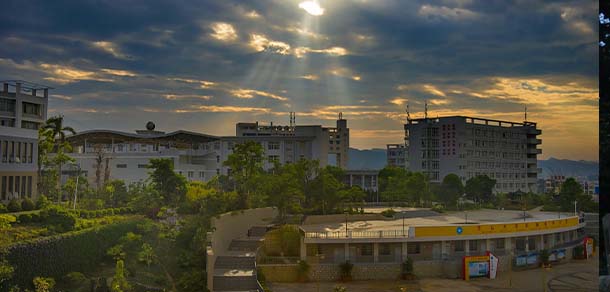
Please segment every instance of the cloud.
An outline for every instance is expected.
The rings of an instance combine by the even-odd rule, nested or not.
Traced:
[[[459,8],[451,8],[444,6],[426,5],[421,6],[418,12],[419,15],[430,19],[441,19],[455,21],[470,20],[475,18],[479,15],[474,12],[467,9]]]
[[[132,57],[123,53],[122,53],[117,44],[114,43],[109,41],[96,41],[91,43],[92,46],[97,49],[105,52],[119,59],[123,59],[127,60],[132,59]]]
[[[234,89],[228,91],[234,96],[241,99],[251,99],[255,97],[256,96],[261,96],[282,101],[286,101],[289,99],[288,98],[278,95],[270,93],[264,91],[249,89]]]
[[[199,88],[203,89],[207,89],[213,87],[217,85],[217,83],[211,81],[182,78],[167,78],[167,80],[180,82],[184,83],[195,84],[199,85]]]
[[[253,49],[258,52],[268,52],[286,55],[290,54],[291,45],[280,41],[276,41],[268,39],[265,35],[261,34],[251,34],[250,39],[249,46]]]
[[[238,37],[236,29],[231,24],[222,22],[215,22],[210,25],[210,28],[213,32],[209,35],[212,37],[217,40],[219,40],[225,42],[229,42],[237,40]]]
[[[309,75],[305,75],[298,77],[300,78],[308,80],[318,80],[319,78],[319,76],[318,75],[310,74]]]
[[[357,74],[355,74],[352,70],[342,67],[338,67],[340,68],[332,68],[327,72],[330,74],[336,76],[342,77],[349,78],[355,81],[359,81],[361,80],[361,76]]]
[[[208,100],[212,98],[211,96],[207,95],[201,95],[183,94],[167,94],[163,97],[168,100],[187,99],[199,99]]]
[[[299,47],[294,50],[295,57],[299,58],[303,57],[307,54],[310,53],[314,53],[325,54],[331,56],[343,56],[349,54],[349,52],[347,49],[340,47],[333,47],[325,49],[314,49],[307,47]]]
[[[194,106],[190,108],[184,109],[180,109],[173,111],[176,113],[185,113],[202,112],[225,113],[269,113],[270,109],[267,108],[253,107],[225,106],[208,105],[210,106]]]
[[[314,0],[315,1],[306,1],[299,3],[299,8],[303,9],[304,10],[309,14],[315,16],[319,16],[324,14],[325,9],[320,6],[318,2]]]

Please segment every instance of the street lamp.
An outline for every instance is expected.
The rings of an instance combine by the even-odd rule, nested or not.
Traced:
[[[76,209],[77,194],[78,190],[79,180],[81,169],[79,164],[75,163],[71,163],[71,165],[76,166],[78,170],[77,171],[75,186],[74,194],[73,209]]]
[[[402,221],[402,234],[404,238],[405,235],[405,215],[402,211],[401,213]]]
[[[577,202],[575,199],[574,204],[574,216],[578,215],[577,214]]]
[[[346,237],[349,237],[348,232],[348,212],[346,211],[344,212],[345,216],[345,227]]]

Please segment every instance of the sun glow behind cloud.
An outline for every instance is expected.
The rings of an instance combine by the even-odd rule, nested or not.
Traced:
[[[303,9],[304,10],[309,14],[315,16],[320,16],[324,14],[325,9],[321,7],[317,1],[306,1],[299,3],[299,8]]]

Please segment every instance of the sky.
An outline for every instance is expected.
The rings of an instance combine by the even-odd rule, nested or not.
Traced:
[[[333,126],[340,111],[350,127],[350,146],[361,149],[380,148],[403,140],[407,103],[412,118],[422,117],[427,101],[429,116],[464,115],[523,122],[525,105],[528,110],[527,120],[537,122],[542,132],[542,159],[551,158],[598,161],[598,84],[597,1],[473,0],[401,1],[397,0],[227,0],[65,1],[8,0],[3,2],[3,16],[0,21],[0,79],[25,79],[53,87],[49,101],[49,116],[63,114],[67,124],[79,130],[104,129],[131,131],[144,128],[147,121],[154,121],[158,130],[171,131],[182,129],[216,135],[234,135],[236,122],[289,123],[289,112],[296,112],[296,123]]]

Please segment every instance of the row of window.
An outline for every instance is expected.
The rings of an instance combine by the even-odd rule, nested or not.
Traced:
[[[2,176],[0,179],[0,200],[4,201],[26,197],[32,197],[33,187],[33,176]]]
[[[491,151],[469,150],[466,151],[466,156],[468,157],[487,158],[493,158],[500,159],[498,158],[517,160],[521,160],[525,158],[524,153],[518,152],[511,152]]]
[[[0,142],[0,151],[2,159],[2,163],[33,163],[34,151],[34,142],[28,142],[12,141],[4,140]]]
[[[510,139],[523,138],[527,135],[526,134],[521,132],[507,131],[499,130],[493,130],[479,129],[476,128],[472,129],[472,134],[477,137],[486,137],[497,138]]]
[[[467,168],[490,169],[498,168],[505,169],[525,169],[526,164],[524,163],[501,162],[497,161],[473,161],[469,160],[468,162],[467,160]]]
[[[475,140],[471,141],[471,145],[473,145],[476,147],[497,148],[510,149],[514,149],[516,150],[521,149],[525,149],[526,143],[525,145],[525,141],[517,142],[508,142],[502,141],[504,142],[489,140]]]

